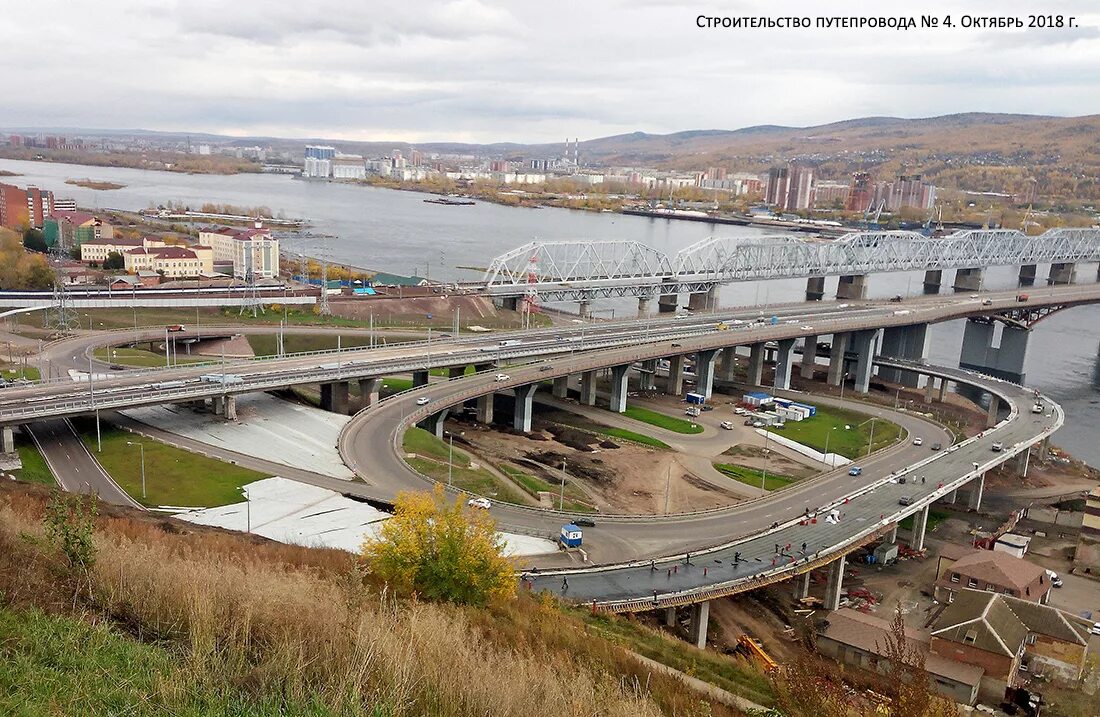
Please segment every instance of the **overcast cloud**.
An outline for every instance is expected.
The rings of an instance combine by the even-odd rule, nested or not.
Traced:
[[[589,138],[637,130],[660,133],[703,128],[731,129],[757,124],[809,125],[868,115],[916,117],[970,111],[1071,115],[1100,114],[1100,9],[1093,0],[972,0],[968,13],[1024,16],[1037,10],[1078,16],[1077,30],[708,30],[696,28],[696,15],[890,16],[883,8],[960,18],[958,2],[889,3],[880,0],[697,2],[650,0],[445,0],[266,2],[259,0],[95,0],[41,0],[7,4],[0,28],[0,71],[7,79],[0,126],[68,126],[200,131],[245,135],[422,141],[559,141],[566,137]]]

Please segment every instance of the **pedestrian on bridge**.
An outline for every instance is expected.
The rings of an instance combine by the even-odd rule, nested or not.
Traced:
[[[563,594],[568,590],[568,582],[566,577],[563,577],[562,587],[561,590]]]

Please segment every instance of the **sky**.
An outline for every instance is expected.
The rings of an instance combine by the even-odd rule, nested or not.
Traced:
[[[1070,116],[1100,113],[1100,3],[1090,0],[970,0],[967,12],[1025,18],[1034,11],[1078,17],[1079,28],[1044,30],[963,29],[957,1],[784,0],[727,2],[652,0],[313,0],[303,3],[250,0],[38,0],[7,5],[0,29],[0,74],[8,78],[0,111],[0,126],[131,128],[244,135],[386,141],[559,142],[569,136],[584,139],[636,131],[663,133],[694,129],[733,129],[760,124],[807,126],[869,115],[924,117],[970,110]],[[696,16],[911,16],[953,16],[953,29],[700,29]]]

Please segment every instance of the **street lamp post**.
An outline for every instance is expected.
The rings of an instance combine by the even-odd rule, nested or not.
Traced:
[[[822,461],[824,465],[825,464],[830,465],[830,467],[833,467],[833,461],[828,461],[829,443],[831,437],[831,433],[839,428],[835,425],[826,435],[823,457]]]
[[[566,462],[567,461],[563,460],[561,469],[562,473],[562,477],[561,481],[559,499],[559,511],[563,511],[564,497],[564,492],[566,477]]]
[[[453,432],[448,434],[449,439],[448,452],[448,487],[452,487],[453,463]]]
[[[146,475],[144,453],[144,443],[127,441],[127,445],[131,446],[136,445],[140,448],[140,452],[141,474],[142,498],[145,499],[147,495],[146,490]]]
[[[769,453],[769,447],[770,432],[765,428],[764,464],[763,467],[761,481],[761,491],[763,492],[765,488],[767,473]]]
[[[877,417],[872,417],[870,420],[871,426],[870,431],[867,451],[867,455],[869,455],[872,449],[875,424]]]

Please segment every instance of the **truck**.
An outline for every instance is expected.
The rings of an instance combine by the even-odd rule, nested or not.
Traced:
[[[702,405],[705,403],[706,399],[705,395],[698,393],[690,392],[686,394],[685,399],[687,403],[695,405]]]

